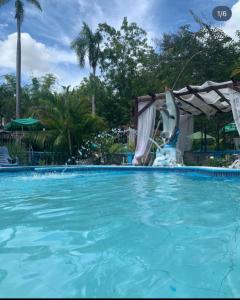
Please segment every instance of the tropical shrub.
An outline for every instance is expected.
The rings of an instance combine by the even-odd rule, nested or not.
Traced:
[[[33,109],[33,114],[41,120],[46,130],[38,133],[35,138],[35,139],[40,146],[52,150],[58,150],[65,151],[67,150],[70,156],[75,155],[77,152],[84,139],[100,131],[105,128],[105,124],[102,118],[96,116],[92,116],[89,112],[88,102],[79,99],[78,95],[74,90],[69,92],[69,88],[66,88],[63,93],[57,94],[51,100],[47,99],[42,99],[39,106]]]

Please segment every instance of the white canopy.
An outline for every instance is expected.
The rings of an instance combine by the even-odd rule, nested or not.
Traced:
[[[233,112],[233,117],[237,127],[240,136],[240,88],[231,81],[218,83],[210,81],[208,81],[200,86],[189,85],[179,90],[174,90],[173,93],[177,104],[180,110],[180,134],[177,146],[183,152],[191,147],[191,143],[185,137],[192,133],[193,127],[193,116],[204,114],[209,117],[214,115],[217,113]],[[134,160],[134,164],[140,163],[141,159],[146,153],[149,144],[149,140],[152,136],[155,122],[155,109],[162,109],[166,104],[165,93],[148,96],[142,96],[137,98],[137,109],[136,109],[138,121],[137,135],[137,145]],[[187,114],[189,117],[184,119]]]
[[[182,113],[189,113],[195,115],[205,114],[208,116],[214,115],[218,112],[227,112],[231,111],[231,103],[230,103],[234,93],[237,93],[233,88],[233,83],[230,81],[219,83],[208,81],[200,86],[188,86],[176,91],[173,91],[177,101],[180,109]]]

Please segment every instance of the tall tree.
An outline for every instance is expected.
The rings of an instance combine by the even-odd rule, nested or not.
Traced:
[[[236,61],[239,56],[239,50],[240,48],[237,42],[235,41],[222,30],[219,28],[206,24],[195,16],[196,20],[200,26],[199,30],[195,32],[190,30],[190,25],[186,25],[179,28],[178,32],[171,34],[163,34],[162,38],[157,41],[159,48],[159,63],[156,68],[159,79],[163,82],[165,86],[174,87],[176,89],[180,88],[189,84],[198,85],[208,80],[215,81],[225,81],[229,79],[231,72],[235,65]]]
[[[24,19],[24,2],[23,0],[15,0],[15,17],[17,24],[17,45],[16,66],[16,118],[20,118],[20,110],[21,90],[21,26]],[[28,2],[33,5],[40,10],[42,10],[41,6],[38,0],[24,0]],[[11,0],[0,0],[0,6],[4,5],[5,4]]]
[[[104,40],[103,59],[100,63],[100,68],[105,82],[112,91],[112,97],[110,97],[108,107],[113,108],[113,114],[111,118],[116,125],[122,125],[130,122],[131,116],[131,112],[133,101],[133,97],[145,94],[159,87],[159,83],[153,75],[155,75],[153,71],[157,62],[157,55],[152,47],[148,45],[147,37],[147,33],[135,23],[129,23],[125,16],[119,30],[105,23],[99,24],[99,28]]]
[[[84,67],[86,62],[86,58],[88,57],[89,64],[92,69],[93,84],[92,101],[92,115],[95,115],[96,110],[95,97],[95,89],[96,69],[101,57],[101,54],[100,45],[102,41],[102,36],[98,30],[94,33],[86,23],[83,23],[82,29],[81,30],[78,36],[72,41],[71,46],[76,52],[79,62],[80,67],[82,68]]]

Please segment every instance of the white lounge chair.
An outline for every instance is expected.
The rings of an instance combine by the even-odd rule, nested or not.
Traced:
[[[230,168],[239,169],[240,167],[240,159],[239,158],[235,160],[229,167]]]

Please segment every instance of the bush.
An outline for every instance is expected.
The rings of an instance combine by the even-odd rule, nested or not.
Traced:
[[[229,166],[229,161],[224,158],[209,158],[206,163],[205,165],[207,166],[216,167],[225,167]]]

